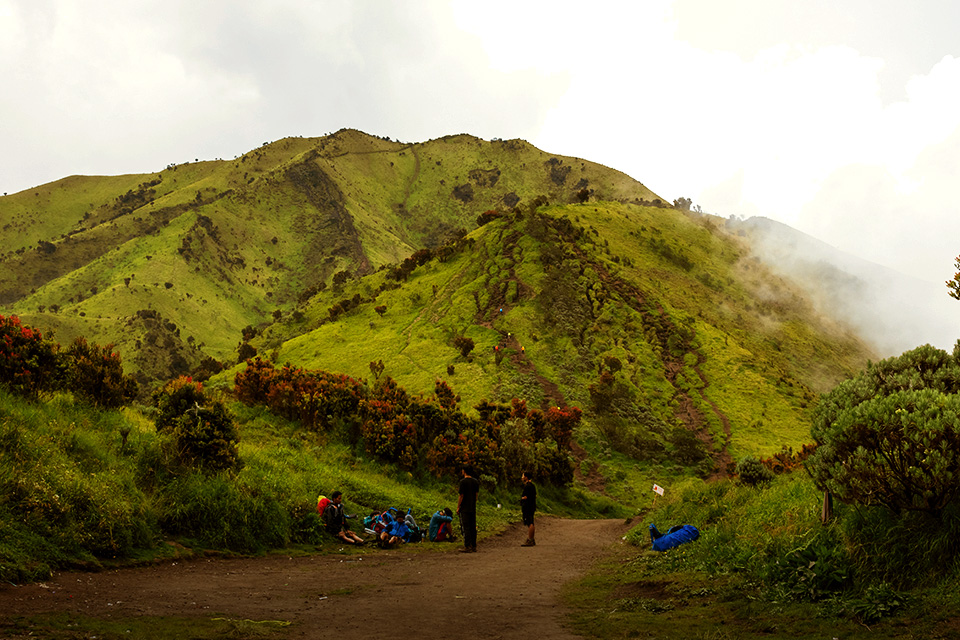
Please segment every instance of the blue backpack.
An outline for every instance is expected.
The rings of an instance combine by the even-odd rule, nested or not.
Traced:
[[[700,534],[698,529],[692,525],[680,525],[672,527],[666,534],[660,534],[655,525],[651,524],[649,527],[652,542],[653,550],[658,551],[664,551],[698,539]]]

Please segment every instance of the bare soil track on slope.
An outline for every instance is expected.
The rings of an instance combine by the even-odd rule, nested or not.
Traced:
[[[239,559],[203,558],[144,567],[88,573],[61,572],[45,583],[0,587],[0,630],[17,620],[37,614],[60,612],[99,618],[125,619],[148,616],[290,622],[278,638],[368,640],[378,628],[389,637],[393,635],[441,637],[447,639],[540,638],[563,639],[577,638],[565,625],[566,611],[559,600],[561,585],[581,576],[592,564],[618,544],[628,527],[623,520],[575,520],[543,518],[537,520],[537,547],[521,548],[526,528],[516,525],[499,535],[481,539],[478,553],[460,554],[456,545],[423,543],[392,551],[363,547],[330,554],[301,557],[282,555]]]

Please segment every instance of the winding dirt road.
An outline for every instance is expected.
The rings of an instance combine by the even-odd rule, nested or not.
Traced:
[[[204,558],[144,567],[89,573],[61,572],[45,583],[0,587],[0,620],[7,622],[37,613],[66,612],[101,618],[160,616],[290,622],[281,638],[369,640],[374,629],[389,630],[384,637],[401,635],[457,639],[532,638],[571,639],[577,637],[563,625],[567,614],[559,599],[561,585],[580,576],[613,545],[619,544],[628,527],[623,520],[574,520],[542,518],[537,521],[537,547],[521,548],[525,533],[518,527],[482,540],[477,554],[461,554],[454,545],[424,543],[397,550],[362,548],[327,555],[304,557],[277,556],[237,559]]]

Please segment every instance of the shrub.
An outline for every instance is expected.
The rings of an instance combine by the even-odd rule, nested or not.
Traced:
[[[775,474],[780,474],[789,472],[802,467],[806,460],[813,454],[816,449],[816,444],[803,444],[799,451],[794,452],[792,447],[783,446],[780,452],[774,454],[768,458],[761,458],[762,464]]]
[[[222,402],[209,400],[204,392],[201,384],[186,377],[181,377],[167,384],[162,390],[155,393],[154,398],[158,411],[156,426],[159,433],[169,435],[173,458],[181,465],[215,471],[238,468],[240,464],[238,449],[239,435],[233,419]]]
[[[502,217],[502,214],[494,210],[488,210],[477,216],[476,221],[478,227],[481,227],[492,221]]]
[[[238,399],[247,405],[266,404],[267,398],[271,385],[271,381],[275,370],[273,364],[258,357],[253,360],[246,360],[246,368],[235,376],[234,383],[234,390]]]
[[[738,461],[735,472],[739,477],[740,482],[748,486],[755,487],[768,483],[773,479],[774,473],[763,464],[759,459],[754,456],[747,456]]]
[[[960,370],[955,357],[939,349],[927,345],[872,365],[857,376],[840,384],[823,398],[816,411],[811,432],[819,447],[806,464],[819,488],[830,491],[842,502],[884,506],[896,513],[906,510],[918,510],[937,515],[960,494],[960,380]]]
[[[160,390],[156,391],[153,395],[153,401],[158,410],[155,420],[155,427],[159,433],[168,432],[173,426],[177,419],[195,406],[205,404],[206,400],[202,385],[188,377],[182,376],[171,381]]]
[[[467,358],[474,348],[476,343],[470,338],[462,336],[458,336],[453,340],[453,345],[461,354],[463,358]]]
[[[257,349],[248,343],[250,342],[243,341],[238,348],[238,358],[237,362],[243,362],[257,356]]]
[[[58,354],[59,346],[56,342],[44,338],[40,331],[21,324],[20,319],[16,316],[7,317],[0,315],[0,383],[4,384],[13,392],[21,396],[34,397],[42,391],[54,389],[61,382],[64,371],[63,364]]]
[[[380,459],[395,463],[408,470],[425,469],[438,476],[455,475],[463,464],[473,464],[492,477],[516,480],[523,468],[535,469],[537,476],[563,485],[573,479],[573,467],[570,459],[571,437],[583,414],[577,407],[554,407],[545,412],[528,411],[524,402],[514,399],[511,405],[501,405],[484,401],[476,406],[479,419],[465,415],[459,408],[460,398],[446,381],[436,380],[433,396],[412,398],[388,376],[380,377],[371,390],[363,381],[322,371],[309,371],[286,366],[277,371],[268,361],[247,361],[247,369],[235,377],[235,393],[246,404],[264,404],[277,414],[300,422],[305,428],[345,426],[348,441]],[[181,402],[181,395],[189,393],[185,386],[169,402]],[[509,429],[503,426],[513,420]]]
[[[71,345],[63,353],[67,367],[67,386],[74,394],[100,407],[107,408],[116,408],[124,405],[136,397],[139,387],[133,378],[124,374],[119,354],[113,351],[113,344],[103,346],[88,343],[84,337],[77,337]]]

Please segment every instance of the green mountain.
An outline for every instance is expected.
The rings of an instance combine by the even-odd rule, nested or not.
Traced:
[[[443,378],[460,394],[462,405],[520,397],[534,405],[575,404],[587,411],[583,444],[641,459],[670,459],[708,471],[743,454],[765,454],[808,441],[808,411],[813,397],[863,365],[871,352],[859,339],[816,312],[794,283],[767,270],[725,220],[669,205],[631,177],[593,162],[547,154],[522,141],[484,141],[464,134],[411,145],[346,130],[323,138],[287,138],[232,160],[169,166],[157,174],[110,177],[72,177],[0,199],[0,313],[20,315],[25,323],[53,331],[62,344],[77,336],[114,345],[145,390],[177,375],[235,367],[214,377],[211,384],[228,385],[241,357],[256,353],[277,363],[373,377],[372,363],[382,361],[385,373],[413,392],[428,392]],[[454,347],[459,336],[473,340],[473,351]]]

